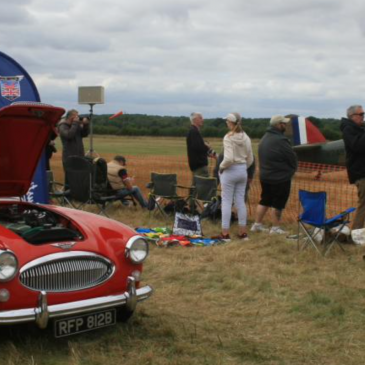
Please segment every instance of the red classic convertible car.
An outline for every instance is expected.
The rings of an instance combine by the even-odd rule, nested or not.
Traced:
[[[146,299],[153,293],[150,286],[141,286],[142,264],[148,256],[148,243],[132,229],[119,222],[93,214],[77,210],[51,205],[38,205],[12,198],[23,196],[28,190],[39,159],[53,127],[64,113],[64,109],[35,103],[6,106],[0,110],[0,216],[0,325],[10,325],[31,322],[35,322],[41,329],[53,324],[56,337],[66,336],[114,324],[119,319],[127,319],[132,315],[138,302]]]

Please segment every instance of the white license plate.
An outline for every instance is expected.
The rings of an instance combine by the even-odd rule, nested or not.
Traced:
[[[116,310],[114,309],[107,310],[71,317],[66,318],[54,321],[54,325],[55,337],[63,337],[84,332],[89,331],[100,328],[113,325],[116,323]]]

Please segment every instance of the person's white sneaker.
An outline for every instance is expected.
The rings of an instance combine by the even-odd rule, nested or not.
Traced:
[[[262,225],[264,224],[258,223],[254,223],[251,228],[250,231],[253,232],[267,232],[270,230]]]
[[[273,227],[271,228],[269,233],[272,234],[287,234],[288,232],[284,230],[279,227]]]

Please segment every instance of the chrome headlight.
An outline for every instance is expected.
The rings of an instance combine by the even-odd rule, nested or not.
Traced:
[[[10,280],[14,278],[18,270],[18,262],[16,257],[13,252],[0,250],[0,282],[5,282]]]
[[[149,252],[149,247],[147,241],[143,238],[139,236],[136,236],[131,238],[128,242],[126,246],[126,249],[125,256],[129,259],[135,264],[139,264],[143,262],[147,257]]]

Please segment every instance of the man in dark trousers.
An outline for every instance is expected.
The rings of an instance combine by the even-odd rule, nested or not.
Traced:
[[[352,105],[347,110],[347,118],[342,118],[340,129],[341,129],[345,146],[346,156],[346,165],[350,184],[355,184],[358,192],[358,205],[352,226],[352,230],[364,228],[365,222],[365,140],[364,117],[364,111],[362,105]]]
[[[89,118],[84,118],[80,119],[79,114],[77,110],[72,109],[66,113],[66,117],[62,118],[58,125],[58,129],[59,135],[61,139],[63,148],[62,153],[62,161],[64,166],[66,159],[70,156],[78,156],[83,157],[85,154],[83,142],[83,138],[88,136],[90,131],[89,124]],[[65,185],[68,186],[68,179],[65,171]]]
[[[270,121],[270,127],[260,141],[258,153],[259,157],[259,165],[260,181],[262,190],[261,195],[261,199],[256,211],[256,220],[250,230],[254,232],[269,231],[270,234],[285,234],[286,232],[280,227],[280,223],[283,209],[284,209],[290,194],[291,180],[297,168],[297,157],[288,138],[284,136],[287,124],[291,119],[278,115],[272,117]],[[269,208],[273,208],[272,225],[270,231],[262,226],[262,221]]]
[[[204,142],[203,138],[200,131],[204,123],[204,119],[202,114],[197,112],[192,112],[190,118],[191,126],[186,138],[187,146],[187,150],[189,166],[194,176],[198,176],[209,177],[208,164],[208,156],[216,159],[216,153],[211,148],[208,143]]]

